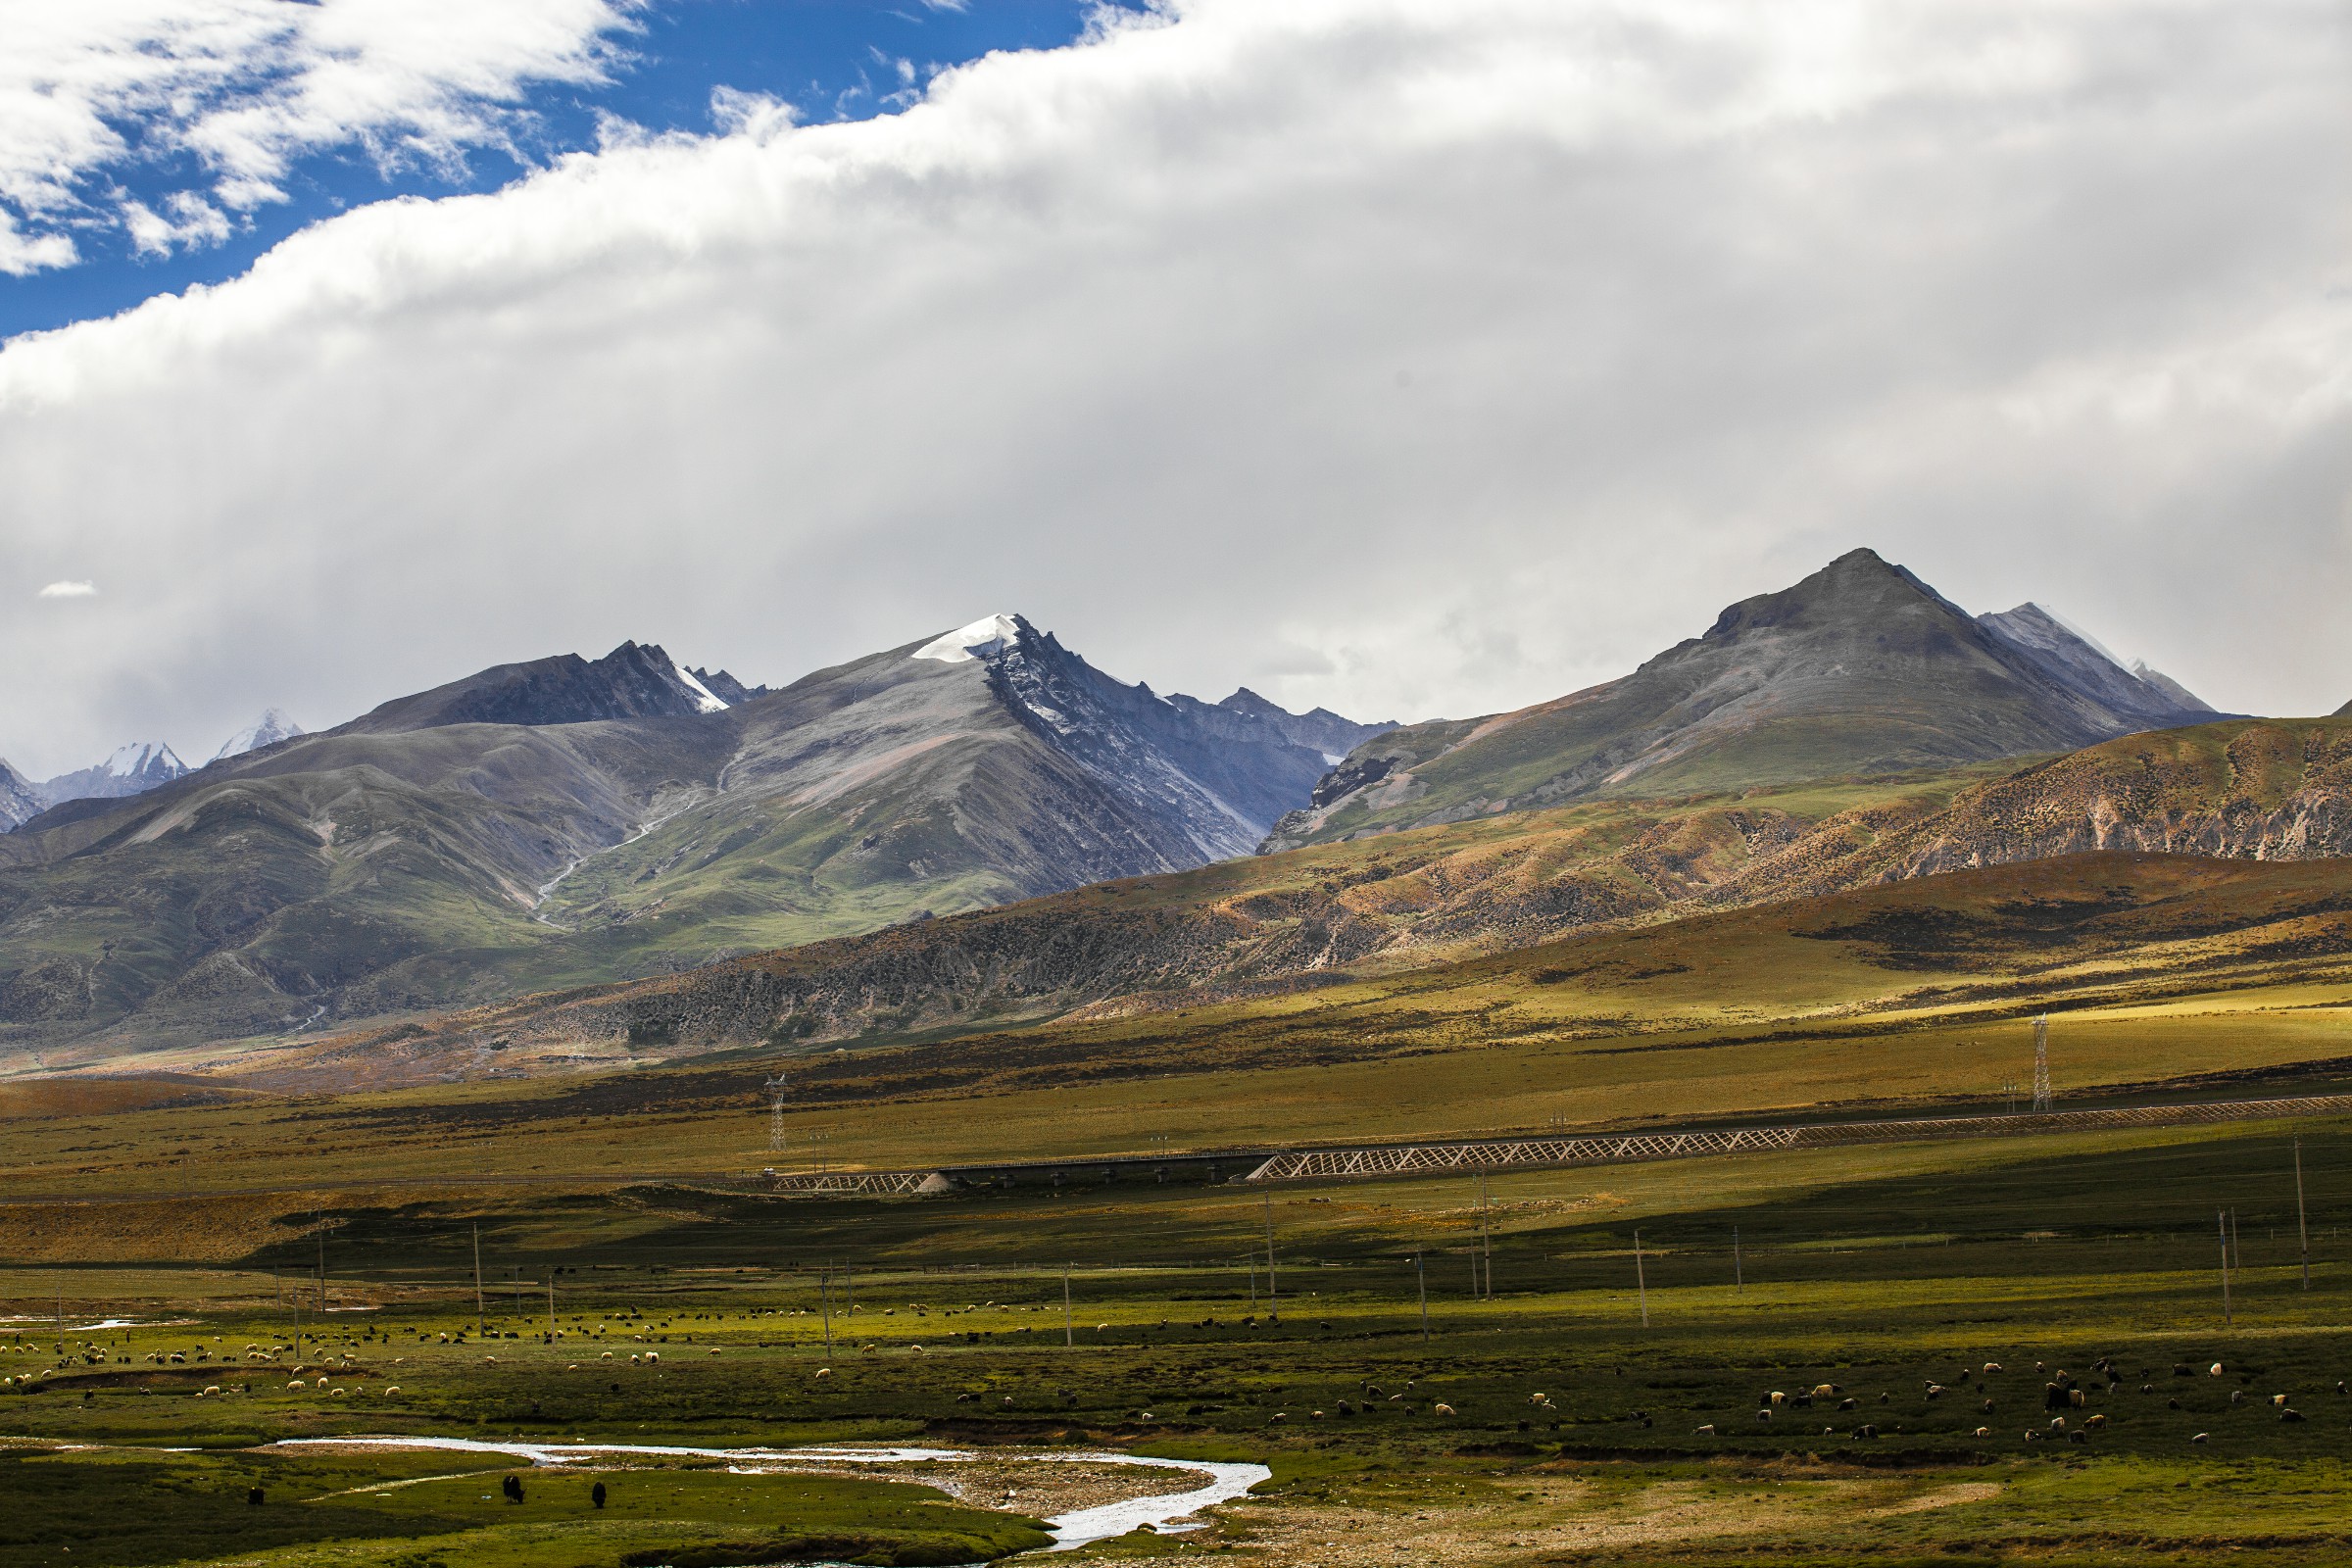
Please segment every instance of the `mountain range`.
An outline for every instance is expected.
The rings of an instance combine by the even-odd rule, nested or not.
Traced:
[[[2220,714],[2157,672],[2124,663],[2037,605],[1972,617],[1900,567],[1858,550],[1786,590],[1746,600],[1623,679],[1515,712],[1399,727],[1286,710],[1244,688],[1217,704],[1114,681],[1018,615],[996,614],[766,690],[630,641],[597,661],[567,655],[484,669],[315,735],[283,734],[128,799],[88,799],[52,808],[0,842],[0,1042],[100,1054],[470,1007],[552,988],[690,1000],[654,1005],[584,991],[560,1015],[604,1037],[831,1039],[1321,982],[1353,966],[1394,967],[1515,946],[1711,901],[1763,899],[2065,849],[2063,820],[2106,763],[2047,764],[2132,737],[2221,734]],[[2246,837],[2235,755],[2276,739],[2219,741],[2226,778],[2195,785],[2165,826],[2132,830],[2235,854],[2338,844],[2331,804],[2344,784],[2323,734],[2311,781],[2287,792],[2301,820]],[[1950,820],[1934,846],[1899,847],[2004,779],[2077,791],[2044,824],[2023,806]]]
[[[444,1005],[525,989],[688,967],[716,957],[1247,854],[1341,755],[1377,729],[1323,711],[1295,715],[1245,690],[1216,705],[1114,681],[1017,615],[996,615],[765,691],[631,642],[595,661],[566,656],[504,665],[385,705],[346,724],[233,755],[128,799],[85,799],[48,810],[0,841],[0,1023],[21,1039],[175,1040],[244,1036],[318,1019]]]

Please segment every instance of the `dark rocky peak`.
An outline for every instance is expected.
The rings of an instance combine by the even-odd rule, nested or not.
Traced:
[[[1970,623],[1968,615],[1905,568],[1886,562],[1871,549],[1858,547],[1787,589],[1752,597],[1728,607],[1697,643],[1721,644],[1737,640],[1748,633],[1780,629],[1797,631],[1919,632],[1931,628],[1941,634]]]
[[[1160,696],[1145,683],[1127,684],[1105,674],[1017,614],[996,614],[972,622],[920,647],[912,657],[947,663],[981,662],[992,693],[1037,734],[1184,833],[1207,859],[1249,853],[1276,817],[1306,802],[1333,750],[1294,735],[1293,725],[1322,726],[1252,696],[1243,703],[1209,704],[1183,694]],[[1377,731],[1326,713],[1323,719],[1359,739]]]
[[[2332,716],[2341,717],[2352,717],[2352,702],[2348,702],[2336,710]]]
[[[1322,754],[1328,762],[1336,763],[1363,741],[1398,727],[1396,720],[1361,724],[1320,707],[1304,713],[1292,713],[1246,687],[1241,687],[1215,707],[1257,723],[1294,745],[1306,747]]]
[[[444,686],[391,702],[342,727],[341,733],[392,733],[467,723],[553,725],[637,717],[696,714],[723,710],[729,702],[687,673],[661,648],[628,641],[593,662],[571,654],[492,667]]]

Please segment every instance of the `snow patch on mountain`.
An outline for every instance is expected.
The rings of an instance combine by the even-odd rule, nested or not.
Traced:
[[[691,673],[681,664],[673,661],[672,669],[678,679],[694,696],[698,711],[708,714],[726,710],[731,705],[718,697],[701,680]]]
[[[1015,645],[1020,635],[1020,619],[1015,615],[996,613],[940,636],[916,651],[911,658],[950,663],[961,663],[994,657]]]

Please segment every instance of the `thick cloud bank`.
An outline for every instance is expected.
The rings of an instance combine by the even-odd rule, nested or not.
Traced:
[[[37,773],[147,733],[204,749],[270,703],[315,726],[491,661],[642,639],[765,680],[1017,609],[1115,672],[1218,695],[1236,681],[1373,718],[1489,710],[1615,674],[1739,598],[1869,543],[1978,610],[2037,598],[2229,708],[2327,711],[2352,693],[2352,40],[2334,4],[1608,3],[1604,0],[1190,0],[1063,51],[992,57],[948,74],[902,116],[806,127],[738,99],[724,136],[614,141],[496,195],[378,204],[297,234],[237,281],[0,350],[1,655],[0,749]],[[71,579],[101,593],[42,601],[42,585]]]

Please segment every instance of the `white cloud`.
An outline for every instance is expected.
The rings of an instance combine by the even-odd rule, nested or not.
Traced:
[[[499,660],[646,637],[769,681],[1011,608],[1120,674],[1213,696],[1243,680],[1281,700],[1398,718],[1494,710],[1608,676],[1856,543],[1871,543],[1979,610],[2039,599],[2227,706],[2323,711],[2351,697],[2352,170],[2323,152],[2352,141],[2351,44],[2327,2],[2090,4],[1661,0],[1194,0],[1064,51],[992,57],[942,75],[908,113],[855,124],[797,125],[750,99],[713,101],[722,135],[622,135],[496,195],[377,204],[292,237],[237,281],[0,349],[0,478],[17,561],[94,565],[109,595],[66,632],[0,621],[0,659],[55,674],[0,692],[0,745],[72,759],[114,732],[226,730],[269,702],[332,716]]]
[[[611,35],[626,25],[635,0],[0,0],[0,271],[21,275],[74,261],[74,225],[116,220],[129,227],[139,250],[219,240],[231,213],[283,199],[281,183],[293,159],[318,148],[360,145],[381,164],[453,165],[471,147],[505,144],[516,122],[522,92],[531,82],[603,80]],[[190,189],[165,197],[172,220],[123,194],[107,175],[177,156],[193,157],[210,193]],[[191,224],[182,203],[192,203],[211,216]]]
[[[46,599],[68,599],[93,597],[99,592],[93,582],[85,580],[61,580],[46,584],[38,592],[37,598]]]

